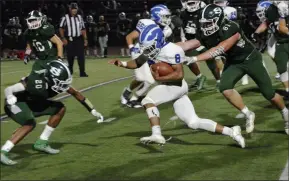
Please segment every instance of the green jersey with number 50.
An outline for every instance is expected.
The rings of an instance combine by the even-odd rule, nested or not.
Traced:
[[[38,29],[33,30],[29,29],[26,30],[24,34],[27,41],[32,47],[37,56],[40,60],[55,59],[57,55],[57,51],[55,46],[50,40],[55,34],[54,26],[48,23],[45,23]]]
[[[253,53],[253,51],[257,51],[254,45],[250,42],[244,34],[239,25],[235,22],[228,20],[224,20],[224,22],[222,23],[218,32],[210,36],[205,36],[201,33],[202,34],[198,34],[198,38],[196,39],[200,40],[201,44],[205,46],[205,47],[209,49],[216,46],[223,41],[227,40],[228,39],[237,33],[239,33],[241,36],[237,43],[226,52],[227,62],[228,63],[232,64],[236,64],[241,63]]]

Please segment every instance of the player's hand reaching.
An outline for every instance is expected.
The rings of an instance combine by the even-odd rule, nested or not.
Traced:
[[[126,66],[126,62],[122,62],[122,61],[115,59],[117,60],[110,60],[108,63],[116,66],[125,68]]]
[[[157,81],[161,80],[159,79],[160,77],[159,73],[158,70],[159,72],[159,67],[156,67],[158,68],[154,70],[152,67],[152,65],[150,68],[152,76],[153,76],[156,81]]]

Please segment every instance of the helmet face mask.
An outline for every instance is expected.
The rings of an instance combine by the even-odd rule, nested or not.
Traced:
[[[199,20],[201,28],[202,31],[205,36],[209,36],[219,31],[220,27],[221,24],[224,18],[224,14],[222,8],[221,8],[216,5],[209,5],[207,6],[206,6],[202,13],[202,18]]]
[[[29,29],[37,29],[41,27],[43,22],[43,17],[42,13],[41,13],[37,11],[33,11],[31,12],[30,12],[27,19],[26,20],[28,28]]]
[[[200,9],[201,9],[201,2],[203,1],[195,0],[182,0],[182,3],[185,9],[189,12],[194,12]]]

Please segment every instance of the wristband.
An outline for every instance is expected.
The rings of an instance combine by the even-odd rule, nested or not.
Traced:
[[[123,67],[127,67],[127,62],[123,61],[121,61]]]
[[[135,46],[131,44],[128,46],[130,50],[132,48]]]
[[[90,113],[94,108],[91,102],[86,98],[83,98],[85,99],[81,101],[82,104]]]

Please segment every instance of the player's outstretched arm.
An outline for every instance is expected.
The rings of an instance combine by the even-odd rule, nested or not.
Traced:
[[[194,50],[201,46],[201,45],[200,41],[199,41],[195,39],[191,40],[190,40],[183,42],[179,42],[175,44],[179,46],[183,49],[184,53],[185,52],[189,50]]]
[[[289,35],[289,29],[286,24],[286,20],[284,18],[280,18],[279,21],[279,28],[278,29],[280,33],[284,34]]]
[[[55,35],[49,40],[56,45],[57,49],[57,54],[59,58],[63,58],[63,43],[57,35]]]
[[[149,58],[142,54],[134,60],[126,61],[128,62],[117,60],[112,60],[107,63],[120,67],[122,67],[128,69],[136,69],[140,67],[149,60]]]
[[[171,73],[165,76],[159,76],[158,70],[153,70],[151,67],[151,71],[152,75],[156,81],[163,82],[173,82],[181,80],[184,78],[184,73],[182,64],[175,64],[177,65],[172,65],[172,67],[174,71]]]
[[[68,91],[66,92],[70,94],[84,106],[92,115],[99,118],[99,120],[102,120],[103,122],[103,117],[100,113],[96,111],[92,103],[78,91],[71,87],[70,87]]]
[[[195,57],[194,58],[193,56],[194,62],[199,61],[204,61],[209,60],[224,54],[226,52],[230,49],[237,43],[241,36],[239,33],[234,34],[234,35],[218,44],[216,47],[214,47],[207,51]]]

